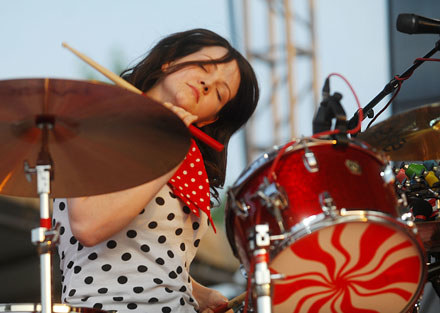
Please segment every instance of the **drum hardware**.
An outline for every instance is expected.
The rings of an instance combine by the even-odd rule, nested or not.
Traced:
[[[333,219],[336,219],[339,214],[339,212],[329,192],[325,191],[319,194],[319,202],[321,206],[321,208],[325,216],[329,217]]]
[[[233,194],[232,189],[229,189],[227,193],[231,200],[232,206],[233,209],[236,214],[242,218],[245,218],[249,216],[249,206],[245,203],[243,199],[239,200],[239,201],[235,199],[234,192]]]
[[[310,150],[306,144],[305,141],[301,140],[300,144],[301,143],[303,144],[305,153],[304,154],[303,158],[304,164],[307,170],[312,173],[319,171],[318,163],[317,161],[314,153],[310,151]]]
[[[267,208],[275,217],[281,233],[285,233],[285,227],[283,219],[281,213],[281,211],[288,207],[288,200],[287,195],[285,191],[282,186],[275,182],[270,183],[267,177],[264,177],[263,181],[259,187],[256,196],[261,197],[261,204]]]
[[[256,298],[258,313],[268,313],[272,312],[271,308],[272,304],[271,297],[271,275],[268,266],[269,257],[268,250],[270,245],[269,226],[266,224],[260,224],[255,226],[255,243],[256,249],[253,253],[255,265],[254,278],[254,291]]]
[[[395,177],[394,172],[390,164],[387,164],[384,169],[380,172],[380,175],[383,179],[386,184],[393,183],[395,182]]]

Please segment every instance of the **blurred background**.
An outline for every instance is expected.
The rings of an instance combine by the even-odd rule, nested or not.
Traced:
[[[433,48],[438,35],[409,35],[398,33],[395,26],[397,15],[401,13],[414,13],[433,18],[440,18],[440,4],[434,0],[409,1],[383,0],[358,1],[348,0],[225,0],[205,1],[199,0],[123,1],[113,0],[41,1],[8,0],[0,2],[0,37],[2,44],[0,55],[0,80],[20,78],[54,78],[108,81],[104,77],[61,46],[65,42],[117,74],[139,60],[161,38],[171,33],[193,28],[207,28],[225,37],[251,61],[257,73],[261,90],[261,98],[257,112],[247,127],[234,136],[230,145],[226,190],[240,177],[240,173],[252,162],[275,145],[283,144],[296,137],[312,135],[312,120],[320,102],[323,82],[330,73],[339,73],[347,79],[354,89],[363,107],[379,93],[394,75],[402,74],[412,63],[415,58],[420,57]],[[38,200],[1,196],[0,201],[0,302],[39,302],[39,261],[30,239],[30,230],[38,225]],[[226,237],[222,205],[214,213],[220,234],[209,233],[202,243],[192,270],[194,276],[201,282],[219,289],[228,297],[233,297],[244,290],[244,279],[239,270],[239,263],[232,253]],[[424,64],[405,85],[392,106],[377,119],[376,124],[398,112],[437,101],[440,97],[437,64]],[[347,85],[337,77],[331,77],[331,93],[338,91],[343,95],[342,103],[348,118],[352,117],[357,107],[354,96]],[[426,291],[423,313],[439,305],[438,298]],[[54,286],[55,302],[59,302],[59,273],[54,269]],[[376,112],[386,103],[380,102]]]

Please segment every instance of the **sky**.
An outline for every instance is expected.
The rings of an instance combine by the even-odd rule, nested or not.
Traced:
[[[134,64],[161,38],[167,34],[195,27],[209,28],[232,41],[228,0],[203,1],[199,0],[170,0],[152,1],[140,0],[120,1],[116,0],[72,1],[47,0],[37,1],[16,0],[0,2],[0,37],[2,44],[0,55],[0,80],[19,78],[38,78],[45,77],[71,79],[84,79],[84,75],[95,75],[100,79],[106,80],[61,45],[64,41],[106,68],[113,69],[117,58],[120,67],[124,68]],[[328,74],[335,72],[342,74],[349,80],[364,107],[378,93],[389,80],[388,74],[389,68],[385,0],[360,1],[342,0],[316,0],[316,29],[320,87]],[[231,160],[227,180],[230,185],[247,165],[242,156],[241,142],[236,135],[231,144]],[[310,136],[314,110],[313,105],[298,105],[296,125],[298,135]],[[356,110],[356,103],[347,86],[339,78],[331,78],[331,92],[337,91],[343,94],[343,105],[349,119]],[[254,9],[251,13],[254,43],[264,43],[265,39],[260,35],[265,32],[262,13]],[[262,93],[262,101],[268,95],[270,88],[263,71],[256,67]],[[258,8],[265,1],[259,0],[250,0],[252,8]],[[300,12],[306,1],[291,1]],[[297,80],[308,77],[308,72],[299,72]],[[243,40],[239,35],[236,40]]]

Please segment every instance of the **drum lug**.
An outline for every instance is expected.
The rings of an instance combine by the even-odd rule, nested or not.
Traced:
[[[281,233],[285,233],[285,228],[283,219],[281,215],[281,211],[288,207],[288,198],[284,188],[275,182],[269,183],[267,177],[265,177],[257,192],[257,196],[261,198],[262,205],[268,208],[272,209],[272,212],[276,219],[281,232]]]
[[[304,144],[304,148],[305,152],[303,156],[303,161],[306,168],[309,172],[314,173],[319,171],[318,163],[316,159],[315,154],[309,150],[308,146]]]
[[[325,191],[319,194],[319,200],[321,207],[322,210],[325,216],[335,219],[339,214],[339,211],[338,211],[333,199],[330,194],[329,192]]]
[[[394,183],[395,179],[395,176],[392,168],[388,163],[380,173],[380,175],[386,184],[393,183]]]
[[[247,218],[249,215],[249,208],[247,204],[242,200],[238,201],[235,197],[234,192],[230,189],[229,188],[228,193],[230,200],[231,198],[232,208],[236,214],[238,216],[242,218]]]

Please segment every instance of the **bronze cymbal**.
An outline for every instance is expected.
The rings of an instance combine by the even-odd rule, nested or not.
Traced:
[[[14,196],[37,197],[36,174],[32,174],[32,183],[26,180],[24,169],[24,162],[28,162],[31,167],[35,166],[41,150],[48,152],[52,162],[51,197],[75,197],[108,193],[136,186],[159,177],[173,168],[185,157],[190,145],[190,133],[179,117],[156,101],[112,85],[82,81],[57,79],[36,79],[0,80],[0,193]]]
[[[357,138],[368,143],[373,147],[384,152],[389,156],[391,160],[399,161],[430,160],[440,159],[440,103],[435,103],[410,110],[391,117],[359,134]]]

